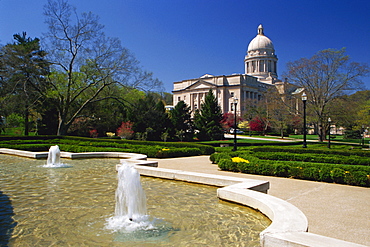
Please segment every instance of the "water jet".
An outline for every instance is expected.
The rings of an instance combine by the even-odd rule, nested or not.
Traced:
[[[45,167],[52,168],[69,167],[69,165],[61,163],[60,161],[61,155],[61,153],[58,145],[54,145],[49,148],[47,159],[47,164],[42,167]]]

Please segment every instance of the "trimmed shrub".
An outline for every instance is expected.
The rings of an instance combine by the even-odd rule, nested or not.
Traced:
[[[353,185],[357,185],[370,187],[370,175],[368,175],[364,172],[358,171],[360,172],[354,172],[353,174],[354,178],[354,182]]]
[[[347,184],[353,185],[368,186],[370,185],[370,178],[365,172],[361,171],[356,171],[352,173],[346,171],[345,173],[344,182]]]
[[[315,154],[311,153],[307,154],[302,154],[283,152],[257,152],[252,155],[261,159],[270,160],[293,161],[311,162],[320,163],[331,163],[338,164],[355,165],[359,165],[370,166],[370,158],[366,157],[361,157],[353,155],[349,156],[332,155],[324,154]]]
[[[332,180],[336,183],[344,183],[344,177],[345,171],[342,169],[338,168],[334,168],[331,172],[331,176]]]
[[[315,154],[324,154],[335,155],[350,156],[352,155],[364,157],[368,157],[370,156],[369,152],[366,152],[354,149],[346,150],[321,149],[307,148],[303,149],[303,148],[290,147],[282,146],[266,146],[262,147],[252,147],[250,150],[254,152],[262,152],[269,153],[278,152],[295,153],[302,154],[306,153]]]
[[[318,181],[320,176],[320,172],[318,168],[316,167],[309,167],[303,170],[303,172],[302,176],[304,176],[301,178],[314,181]]]
[[[110,140],[106,139],[80,137],[66,136],[30,136],[14,137],[4,137],[0,136],[0,148],[10,148],[31,151],[47,151],[51,145],[59,145],[62,151],[75,152],[93,152],[104,151],[129,152],[146,154],[148,157],[157,158],[162,158],[201,155],[209,155],[215,152],[214,147],[194,143],[180,142],[182,143],[170,142],[160,142],[138,141],[114,139]],[[169,149],[168,151],[162,149]]]
[[[220,160],[218,165],[221,170],[230,171],[235,171],[233,172],[239,171],[238,168],[238,163],[232,162],[231,159],[222,159]]]
[[[331,171],[330,167],[324,167],[326,166],[322,167],[321,168],[319,171],[319,181],[328,182],[333,182],[331,175]]]
[[[290,173],[289,174],[290,170],[290,166],[283,164],[276,164],[276,169],[275,167],[276,171],[275,172],[276,176],[283,177],[288,177]]]
[[[274,176],[276,171],[275,166],[268,162],[260,161],[257,165],[257,170],[258,174],[269,176]]]
[[[220,169],[225,170],[254,174],[297,178],[315,181],[342,183],[359,186],[370,186],[370,166],[340,165],[305,162],[287,161],[279,161],[261,160],[248,153],[244,154],[240,152],[238,157],[242,158],[249,161],[249,163],[245,162],[234,162],[231,160],[230,153],[225,153],[222,159],[218,162]],[[220,157],[223,155],[219,154],[217,155]]]
[[[256,170],[257,165],[251,162],[247,163],[243,162],[241,162],[238,164],[238,168],[240,172],[245,173],[256,174],[257,172],[256,173],[257,168]]]
[[[299,179],[304,177],[303,172],[303,168],[301,167],[292,166],[290,169],[290,173],[291,177],[296,178],[298,178]]]
[[[231,159],[232,155],[231,157],[229,153],[222,152],[224,153],[215,153],[210,156],[210,161],[211,159],[212,163],[220,163],[218,162],[222,159]]]
[[[167,149],[166,148],[159,150],[156,154],[156,158],[164,158],[183,157],[200,155],[201,153],[202,152],[198,149],[200,148],[175,148]]]

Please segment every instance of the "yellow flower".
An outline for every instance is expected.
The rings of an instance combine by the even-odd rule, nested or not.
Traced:
[[[162,151],[169,151],[171,149],[165,148],[163,148]]]
[[[239,157],[233,157],[232,160],[233,162],[237,162],[237,163],[241,162],[250,163],[249,161]]]

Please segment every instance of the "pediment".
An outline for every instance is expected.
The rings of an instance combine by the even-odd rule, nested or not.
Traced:
[[[203,80],[199,80],[197,81],[186,88],[184,89],[188,90],[205,89],[214,88],[216,85],[213,84]]]

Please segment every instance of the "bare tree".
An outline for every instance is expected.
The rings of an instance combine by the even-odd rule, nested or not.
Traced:
[[[58,116],[58,135],[62,135],[66,134],[69,127],[76,118],[80,115],[87,105],[99,101],[109,98],[109,88],[114,85],[120,85],[130,88],[136,88],[142,90],[148,90],[160,87],[162,82],[152,78],[152,74],[144,71],[140,68],[139,63],[135,58],[127,49],[122,47],[119,39],[115,38],[106,37],[103,31],[104,26],[99,23],[99,18],[90,12],[78,15],[75,8],[70,5],[64,0],[49,0],[44,8],[44,12],[48,26],[48,31],[45,35],[45,39],[48,41],[46,45],[49,52],[49,60],[53,65],[53,73],[48,77],[53,89],[49,93],[49,97],[55,98],[57,102]]]
[[[338,50],[329,49],[320,51],[309,59],[304,58],[287,64],[288,72],[287,77],[289,81],[299,86],[304,88],[308,97],[308,108],[315,114],[315,123],[319,137],[319,141],[323,141],[325,137],[325,129],[323,126],[327,125],[327,121],[329,114],[327,107],[330,102],[338,96],[341,95],[350,90],[358,90],[362,84],[360,78],[368,75],[370,70],[368,65],[355,62],[350,62],[349,57],[345,53],[345,48]]]
[[[266,118],[268,119],[268,123],[280,134],[281,138],[284,138],[284,131],[287,131],[289,127],[293,125],[293,119],[296,114],[296,109],[294,108],[294,104],[295,98],[288,94],[280,94],[274,87],[265,93],[263,103],[265,103],[266,109]]]

